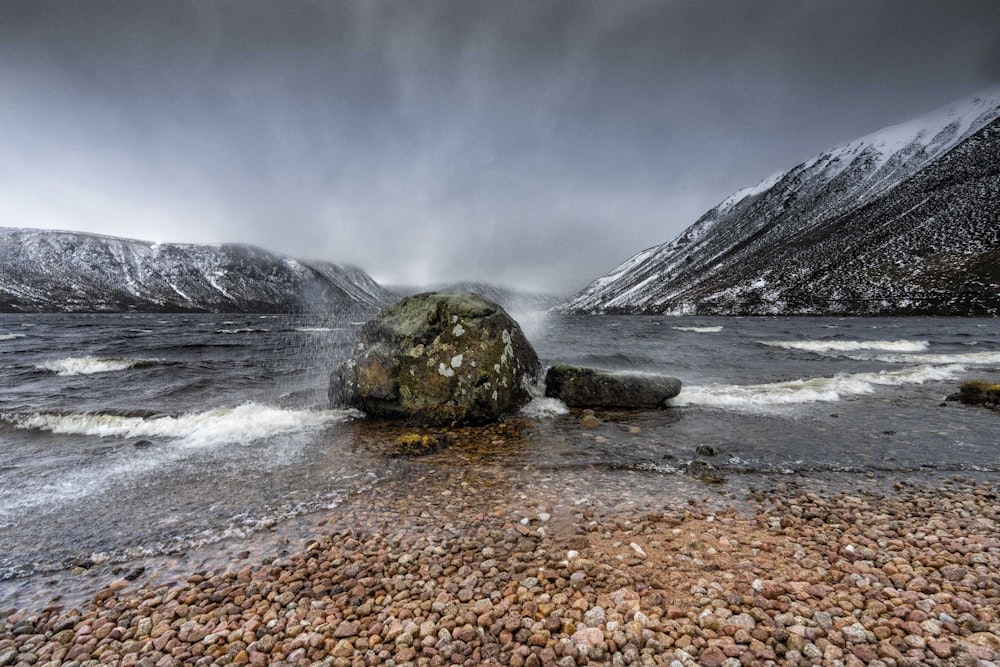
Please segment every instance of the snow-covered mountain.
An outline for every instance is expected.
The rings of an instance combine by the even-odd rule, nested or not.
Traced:
[[[0,228],[0,312],[179,312],[339,312],[376,310],[392,300],[391,296],[360,269],[323,262],[304,262],[247,245],[227,244],[220,245],[164,244],[81,233],[47,230]]]
[[[488,283],[468,281],[454,283],[440,284],[420,287],[410,286],[388,286],[388,290],[400,298],[427,291],[448,292],[474,292],[498,304],[510,312],[537,311],[547,310],[560,303],[566,298],[550,294],[521,291]]]
[[[669,243],[643,250],[558,308],[564,312],[707,314],[998,314],[1000,310],[1000,86],[908,122],[882,130],[822,154],[728,197]]]

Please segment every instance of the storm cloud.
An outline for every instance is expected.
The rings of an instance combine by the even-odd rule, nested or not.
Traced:
[[[0,225],[68,229],[173,242],[246,242],[299,257],[358,264],[384,284],[418,284],[475,279],[542,291],[571,293],[645,247],[670,240],[725,196],[825,149],[963,97],[1000,80],[1000,3],[990,0],[851,0],[748,2],[729,0],[490,2],[51,2],[8,0],[0,4]]]

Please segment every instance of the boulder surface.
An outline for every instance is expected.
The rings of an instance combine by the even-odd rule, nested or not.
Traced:
[[[334,404],[347,404],[375,417],[399,418],[430,425],[481,424],[495,421],[521,407],[530,400],[527,388],[539,374],[539,359],[517,323],[497,304],[473,293],[424,293],[407,297],[381,311],[359,331],[353,357],[331,377],[330,398]]]
[[[565,365],[556,365],[549,369],[546,376],[546,396],[557,398],[570,407],[589,407],[634,408],[638,409],[663,407],[666,400],[677,395],[681,388],[681,381],[676,378],[654,374],[615,372]]]

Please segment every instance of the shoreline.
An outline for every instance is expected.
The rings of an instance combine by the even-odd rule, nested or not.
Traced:
[[[997,494],[993,483],[955,479],[937,485],[867,479],[857,492],[822,491],[805,480],[775,484],[764,491],[748,490],[745,498],[704,486],[671,496],[646,489],[631,494],[630,475],[593,493],[556,473],[523,471],[524,485],[513,485],[506,475],[458,466],[403,481],[391,494],[364,492],[333,509],[284,526],[298,535],[272,534],[271,546],[210,570],[186,573],[166,582],[118,580],[93,593],[93,602],[76,608],[57,603],[40,610],[0,613],[0,664],[146,664],[519,665],[623,664],[740,665],[796,664],[985,665],[1000,659],[1000,559]]]

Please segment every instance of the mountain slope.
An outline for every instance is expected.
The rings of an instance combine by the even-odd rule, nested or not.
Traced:
[[[90,234],[35,229],[0,229],[0,312],[114,312],[121,311],[182,312],[332,312],[374,310],[389,302],[392,298],[362,270],[328,263],[307,263],[247,245],[226,244],[220,245],[162,244]]]
[[[829,151],[727,198],[669,243],[640,252],[558,308],[564,312],[743,314],[814,313],[847,314],[995,314],[1000,311],[1000,87],[897,126],[890,127]]]
[[[403,286],[388,287],[389,291],[401,297],[428,291],[447,292],[471,292],[476,293],[498,304],[509,312],[538,311],[547,310],[558,304],[565,298],[549,294],[520,291],[483,282],[464,281],[456,283],[444,284],[421,287]]]

